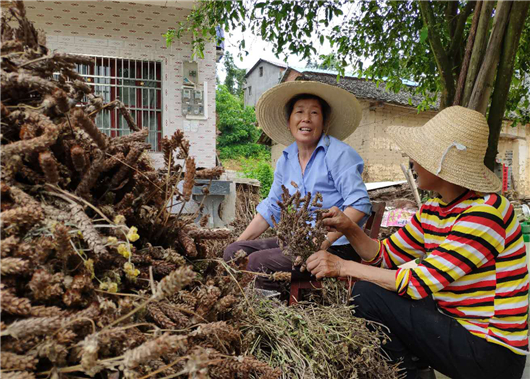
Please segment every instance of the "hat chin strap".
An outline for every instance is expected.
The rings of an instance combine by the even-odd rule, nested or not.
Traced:
[[[438,175],[441,171],[442,169],[442,165],[445,158],[451,148],[454,147],[458,150],[460,150],[462,151],[467,149],[467,147],[455,141],[452,144],[447,147],[444,153],[441,158],[438,169],[436,173]]]

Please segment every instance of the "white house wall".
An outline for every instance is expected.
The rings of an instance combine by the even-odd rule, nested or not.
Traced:
[[[183,62],[191,59],[192,52],[190,40],[177,41],[168,48],[162,35],[170,28],[175,27],[178,21],[184,20],[191,10],[173,6],[167,7],[143,3],[111,1],[37,1],[26,3],[29,19],[35,22],[37,28],[45,31],[47,38],[47,45],[50,49],[68,53],[131,59],[160,61],[162,65],[162,136],[170,136],[178,129],[183,129],[191,144],[191,155],[196,157],[197,166],[210,167],[215,165],[216,138],[215,115],[215,101],[216,51],[213,43],[206,45],[205,58],[198,61],[199,76],[207,85],[207,120],[189,121],[181,114],[181,94]],[[153,153],[153,157],[158,166],[163,161],[160,153]]]

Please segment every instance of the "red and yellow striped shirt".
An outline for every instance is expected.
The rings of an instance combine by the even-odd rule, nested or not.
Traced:
[[[448,205],[436,197],[423,205],[407,226],[381,242],[378,254],[369,264],[396,270],[396,289],[399,294],[414,299],[420,299],[432,295],[442,313],[454,318],[470,332],[489,341],[506,347],[518,354],[528,354],[528,292],[529,286],[526,253],[520,225],[515,217],[514,208],[506,198],[495,194],[484,194],[468,191]],[[400,264],[420,258],[420,262],[416,268],[399,268]]]

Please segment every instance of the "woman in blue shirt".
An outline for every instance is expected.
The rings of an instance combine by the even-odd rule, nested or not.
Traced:
[[[277,203],[281,198],[283,184],[292,194],[298,190],[304,197],[308,191],[313,195],[320,191],[323,197],[323,208],[328,209],[335,206],[342,210],[353,222],[362,224],[371,212],[371,207],[366,188],[361,177],[364,165],[363,160],[353,148],[340,141],[352,134],[359,124],[361,116],[361,107],[354,95],[338,87],[317,82],[295,81],[277,85],[263,94],[256,107],[256,114],[259,125],[268,136],[276,142],[288,146],[278,160],[272,185],[268,197],[258,205],[256,216],[236,241],[225,249],[224,259],[229,262],[238,250],[243,250],[249,255],[248,270],[269,273],[280,271],[291,271],[292,263],[290,259],[282,254],[276,238],[256,239],[272,225],[271,216],[280,220],[280,209]],[[359,261],[359,257],[342,234],[331,231],[322,245],[323,249],[347,259]],[[278,290],[278,283],[259,277],[255,280],[257,288]]]

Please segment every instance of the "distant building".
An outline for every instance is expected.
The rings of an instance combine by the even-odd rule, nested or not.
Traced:
[[[250,106],[255,106],[260,96],[267,90],[280,82],[284,72],[288,66],[284,64],[263,59],[259,59],[250,70],[246,73],[245,78],[246,82],[244,94],[244,104]]]

